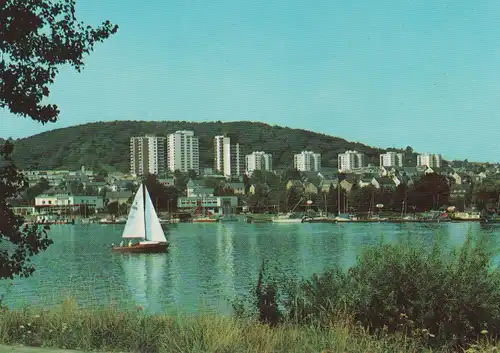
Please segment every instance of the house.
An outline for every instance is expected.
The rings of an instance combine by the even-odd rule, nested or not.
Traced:
[[[73,195],[69,193],[62,193],[60,194],[42,194],[36,197],[35,198],[35,207],[38,212],[49,211],[59,211],[65,209],[71,209],[75,211],[81,206],[85,206],[90,207],[97,209],[104,209],[104,201],[102,196],[93,196],[77,195]]]
[[[256,190],[259,186],[259,185],[264,187],[265,191],[265,193],[269,193],[270,191],[270,187],[266,184],[252,184],[249,189],[249,194],[251,194],[251,195],[255,194]]]
[[[239,195],[244,195],[245,193],[245,184],[243,183],[227,183],[224,185],[228,188],[233,190],[234,194]]]
[[[464,198],[469,194],[471,190],[471,186],[468,184],[455,184],[457,185],[452,185],[450,189],[450,199]]]
[[[427,167],[424,172],[426,176],[428,174],[435,173],[435,170],[430,167]]]
[[[109,202],[107,203],[118,202],[118,204],[126,204],[133,194],[133,192],[129,191],[114,192],[112,191],[106,193],[106,198]]]
[[[158,178],[158,182],[162,185],[166,187],[171,187],[175,186],[175,178]]]
[[[337,188],[338,184],[338,179],[326,179],[322,180],[319,187],[319,191],[322,192],[329,192],[331,186],[333,185],[334,188]]]
[[[90,181],[92,182],[85,183],[83,184],[85,188],[88,187],[94,188],[96,189],[99,194],[103,188],[107,187],[107,182],[94,181]]]
[[[286,189],[288,190],[292,188],[293,187],[298,188],[302,188],[303,186],[303,185],[302,181],[298,180],[289,180],[286,185]]]
[[[310,182],[305,182],[304,185],[304,193],[307,195],[315,195],[318,193],[318,189],[317,186]]]
[[[179,197],[177,200],[177,207],[180,209],[195,209],[199,207],[206,209],[211,212],[220,214],[227,213],[234,213],[238,204],[238,196],[212,196],[214,195],[200,199],[197,197]]]
[[[393,190],[396,188],[396,184],[390,177],[386,176],[387,177],[382,177],[377,179],[376,181],[378,185],[379,186],[375,186],[376,188],[384,190]]]
[[[340,187],[348,193],[349,193],[354,185],[354,183],[352,183],[346,180],[342,180],[340,183]]]
[[[215,188],[206,186],[204,182],[202,180],[198,180],[194,181],[191,178],[187,184],[187,197],[210,197],[214,196],[214,189]]]
[[[368,174],[363,174],[365,175],[362,175],[358,182],[358,186],[362,188],[363,187],[365,187],[371,185],[375,186],[374,181],[374,179],[376,183],[376,179],[372,176]]]

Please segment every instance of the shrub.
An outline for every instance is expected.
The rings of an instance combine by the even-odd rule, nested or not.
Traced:
[[[279,282],[280,301],[285,319],[300,324],[330,325],[332,321],[349,316],[373,334],[390,333],[401,333],[415,338],[427,345],[451,348],[466,347],[484,335],[494,338],[500,335],[500,269],[491,266],[494,252],[486,235],[469,235],[459,250],[446,251],[441,244],[440,236],[436,237],[433,247],[429,247],[408,237],[396,244],[387,244],[382,241],[377,245],[368,247],[362,251],[355,266],[346,271],[337,268],[293,284],[286,282]]]

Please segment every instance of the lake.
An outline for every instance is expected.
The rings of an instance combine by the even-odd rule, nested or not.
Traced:
[[[453,247],[461,244],[469,231],[489,233],[496,246],[500,233],[500,225],[482,225],[474,222],[433,224],[415,223],[398,224],[384,223],[317,224],[311,223],[288,224],[230,222],[226,223],[191,223],[173,224],[163,227],[172,246],[167,254],[122,254],[111,252],[110,243],[119,243],[124,225],[52,225],[49,235],[55,242],[47,251],[36,256],[33,261],[37,270],[31,278],[3,281],[2,290],[5,295],[5,303],[11,307],[19,307],[27,304],[49,306],[61,304],[64,298],[73,296],[83,305],[91,306],[115,302],[124,307],[143,306],[146,311],[154,313],[168,311],[192,313],[211,310],[228,313],[231,307],[229,300],[240,294],[246,294],[255,285],[262,259],[270,261],[269,269],[273,270],[274,265],[278,265],[280,269],[298,277],[308,277],[336,264],[346,267],[353,265],[362,247],[379,242],[381,233],[391,242],[410,234],[430,244],[438,233],[442,236],[447,246]]]

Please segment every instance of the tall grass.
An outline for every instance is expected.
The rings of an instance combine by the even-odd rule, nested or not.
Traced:
[[[494,351],[500,331],[500,270],[491,263],[496,252],[487,236],[469,234],[463,246],[456,250],[445,250],[438,235],[432,248],[408,237],[397,244],[380,243],[364,249],[356,264],[346,271],[336,267],[301,282],[285,276],[269,276],[263,264],[255,290],[248,296],[234,305],[236,315],[232,317],[213,315],[148,315],[140,308],[128,310],[115,304],[93,309],[79,307],[75,300],[67,300],[61,307],[48,309],[4,310],[0,312],[0,343],[90,350],[157,353],[162,352],[260,352],[466,352]]]
[[[322,328],[311,325],[297,325],[286,323],[274,328],[256,321],[217,316],[177,317],[158,315],[146,315],[142,310],[128,311],[120,311],[117,306],[91,310],[79,308],[75,301],[68,300],[59,309],[43,310],[32,309],[28,310],[5,311],[0,314],[0,342],[4,344],[20,343],[31,346],[55,347],[88,350],[135,352],[205,352],[229,353],[246,352],[400,352],[421,352],[417,343],[406,339],[401,335],[384,335],[377,338],[370,335],[361,327],[353,324],[347,320],[338,320]]]

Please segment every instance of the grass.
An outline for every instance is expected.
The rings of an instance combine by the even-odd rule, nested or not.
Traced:
[[[163,352],[226,353],[253,352],[257,353],[270,352],[296,353],[320,352],[450,352],[449,350],[429,349],[423,348],[422,341],[399,333],[381,332],[375,335],[347,318],[338,317],[327,325],[317,326],[284,323],[274,328],[254,320],[231,317],[216,316],[176,317],[160,315],[147,315],[141,309],[122,311],[114,306],[91,310],[79,307],[74,300],[67,300],[59,308],[47,310],[42,309],[6,310],[0,314],[0,344],[11,345],[22,344],[26,346],[60,348],[89,351],[159,353]],[[495,347],[485,338],[479,340],[477,347],[467,352],[495,351]],[[432,339],[428,336],[424,339]]]
[[[139,308],[127,310],[114,304],[96,309],[80,308],[75,300],[67,300],[60,307],[52,309],[27,308],[22,310],[5,310],[0,313],[0,344],[23,344],[27,346],[67,348],[81,350],[154,353],[167,352],[214,352],[219,353],[260,352],[495,352],[500,334],[500,269],[491,262],[497,253],[489,235],[477,235],[469,235],[460,249],[446,251],[438,235],[432,247],[406,238],[396,244],[381,243],[364,249],[356,264],[347,271],[337,268],[301,281],[283,277],[278,279],[266,275],[263,263],[255,291],[240,302],[234,302],[235,315],[231,317],[203,314],[197,316],[177,315],[149,315]]]

